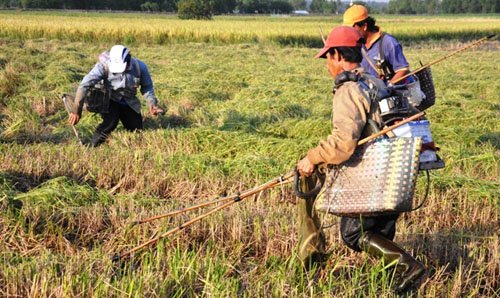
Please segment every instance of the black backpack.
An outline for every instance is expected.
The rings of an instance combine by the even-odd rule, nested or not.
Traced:
[[[108,113],[111,96],[112,89],[107,79],[109,71],[107,64],[103,62],[105,69],[105,78],[93,86],[89,88],[84,98],[84,105],[85,109],[89,112],[96,113]],[[141,76],[141,72],[139,64],[137,60],[133,59],[137,74],[140,79]]]
[[[418,110],[422,111],[434,105],[435,103],[435,90],[431,71],[430,67],[427,67],[418,72],[414,74],[415,79],[419,81],[421,90],[425,96],[419,106],[415,106]],[[385,54],[383,48],[383,42],[386,35],[385,33],[382,33],[378,41],[379,43],[379,55],[382,60],[380,67],[386,80],[389,81],[395,74],[393,67],[391,63],[385,59]],[[371,59],[366,53],[365,59]],[[399,93],[403,90],[398,90]]]
[[[89,112],[96,113],[109,113],[109,107],[111,95],[111,89],[108,85],[106,79],[101,81],[92,87],[88,89],[88,90],[84,98],[84,105],[85,109]]]

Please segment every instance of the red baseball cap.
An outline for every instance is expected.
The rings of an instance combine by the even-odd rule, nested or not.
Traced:
[[[362,41],[363,39],[361,35],[357,30],[352,27],[348,26],[337,26],[330,32],[322,50],[314,58],[326,58],[326,54],[331,48],[338,47],[357,47],[362,45]]]

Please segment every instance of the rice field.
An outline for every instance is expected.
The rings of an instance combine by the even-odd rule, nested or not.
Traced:
[[[216,16],[214,21],[186,20],[181,21],[174,15],[160,15],[84,13],[48,13],[0,12],[0,36],[19,39],[43,38],[87,42],[98,40],[109,42],[130,44],[134,43],[163,44],[183,42],[206,42],[219,44],[271,42],[283,45],[300,45],[320,47],[322,39],[318,39],[320,26],[326,32],[336,24],[341,24],[341,16],[315,17],[296,17],[240,16],[234,17]],[[445,40],[466,40],[482,35],[500,33],[498,15],[452,17],[432,16],[417,17],[401,16],[382,16],[378,23],[384,30],[398,36],[399,40],[406,42]]]
[[[276,18],[260,17],[216,17],[214,21],[180,21],[171,16],[130,14],[0,12],[0,22],[0,240],[0,297],[354,297],[393,297],[394,275],[381,262],[348,249],[339,238],[338,217],[325,217],[329,256],[324,264],[305,272],[296,257],[296,199],[291,186],[276,187],[217,213],[160,242],[157,247],[136,253],[132,260],[115,265],[110,258],[208,211],[204,209],[134,227],[131,222],[248,189],[288,172],[302,155],[330,132],[332,82],[322,61],[312,58],[321,44],[318,25],[325,31],[341,21],[339,17]],[[427,297],[500,297],[499,211],[500,207],[500,109],[498,93],[499,43],[496,39],[432,67],[438,101],[428,112],[433,134],[447,168],[432,172],[429,198],[422,209],[402,216],[398,222],[396,240],[426,265],[428,272],[421,285],[408,296]],[[72,92],[97,60],[97,55],[117,42],[126,43],[136,57],[148,64],[161,105],[168,107],[167,115],[154,118],[145,113],[145,130],[140,134],[127,133],[120,125],[105,145],[95,149],[78,146],[59,95]],[[407,57],[413,66],[442,57],[469,41],[500,31],[500,17],[490,16],[376,17],[383,29],[401,38]],[[86,113],[76,129],[87,143],[100,117]],[[416,198],[420,200],[425,189],[424,179],[419,180]]]

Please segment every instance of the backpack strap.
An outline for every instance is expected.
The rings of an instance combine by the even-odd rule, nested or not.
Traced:
[[[361,50],[363,58],[366,59],[366,60],[370,66],[378,75],[379,76],[383,75],[382,70],[376,66],[376,64],[374,60],[369,56],[367,51],[366,51],[365,47],[362,47]]]
[[[385,56],[383,44],[384,38],[387,35],[383,32],[382,32],[378,42],[379,42],[379,56],[381,60],[381,64],[380,67],[384,75],[386,81],[390,80],[393,77],[395,73],[391,64],[391,63],[384,58]]]
[[[105,73],[104,71],[105,76],[103,77],[105,77],[105,81],[109,80],[108,79],[109,73],[109,66],[107,62],[101,64],[105,65],[104,66]]]
[[[364,89],[368,91],[370,100],[372,105],[374,101],[375,102],[378,103],[379,99],[377,96],[378,92],[377,87],[376,89],[372,82],[369,82],[364,76],[360,76],[359,81],[358,81]]]
[[[359,78],[359,75],[356,73],[349,71],[344,71],[337,75],[337,76],[335,79],[333,91],[334,95],[336,91],[336,90],[346,82],[349,81],[358,82]]]
[[[382,32],[380,37],[379,40],[379,56],[381,60],[382,58],[385,62],[384,56],[385,58],[383,46],[383,42],[385,35],[385,34],[386,33]]]
[[[377,97],[377,88],[374,87],[372,83],[367,81],[363,76],[360,76],[359,83],[361,87],[368,91],[370,103],[369,101],[369,107],[367,115],[367,121],[361,135],[364,138],[369,136],[380,131],[380,125],[370,118],[371,113],[378,109],[379,101]]]
[[[134,66],[137,74],[139,79],[140,77],[141,79],[141,71],[139,63],[137,59],[132,58],[134,62]]]

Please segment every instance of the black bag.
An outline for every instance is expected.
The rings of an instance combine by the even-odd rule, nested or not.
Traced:
[[[422,92],[426,95],[422,102],[417,108],[422,111],[434,105],[436,97],[435,92],[432,75],[430,67],[426,67],[420,71],[415,74],[419,81]]]
[[[109,108],[111,92],[109,88],[105,85],[103,81],[102,81],[97,84],[89,89],[86,94],[84,100],[85,109],[89,112],[98,113],[109,113]]]

